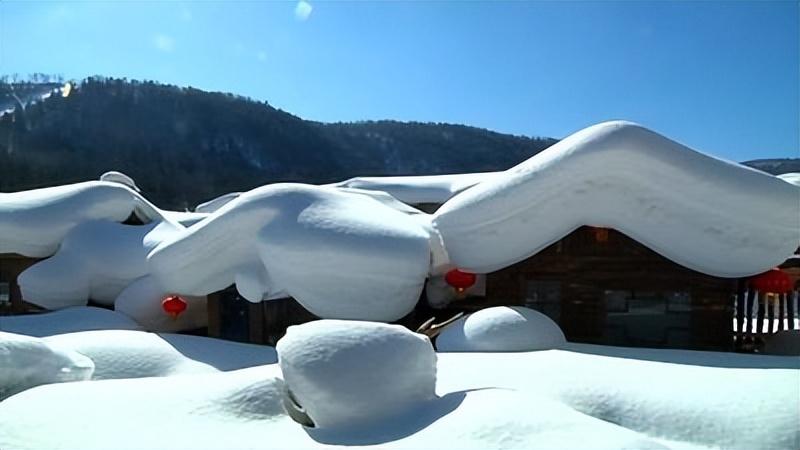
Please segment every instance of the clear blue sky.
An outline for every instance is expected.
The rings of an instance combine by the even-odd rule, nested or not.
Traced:
[[[800,156],[800,12],[797,1],[781,2],[466,2],[269,2],[247,1],[215,2],[29,2],[0,0],[0,73],[60,73],[71,79],[95,74],[151,80],[247,95],[308,119],[327,121],[390,119],[462,123],[515,134],[561,137],[588,125],[610,119],[631,119],[696,148],[731,160]]]

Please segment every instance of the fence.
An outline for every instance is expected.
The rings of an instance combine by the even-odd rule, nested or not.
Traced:
[[[737,349],[744,350],[753,350],[748,348],[748,343],[752,346],[766,337],[779,331],[792,330],[800,330],[800,320],[798,316],[800,299],[800,288],[785,294],[764,294],[751,289],[740,291],[735,297],[733,332]]]

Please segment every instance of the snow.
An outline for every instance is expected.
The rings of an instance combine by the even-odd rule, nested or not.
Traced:
[[[792,254],[800,241],[800,188],[765,173],[704,155],[638,125],[627,122],[607,122],[581,130],[506,172],[467,189],[446,202],[433,216],[433,223],[441,235],[453,265],[474,272],[487,273],[509,266],[538,252],[582,225],[604,226],[619,230],[664,256],[690,269],[720,277],[748,276],[777,266]]]
[[[95,330],[54,335],[43,338],[0,332],[0,399],[23,390],[44,384],[92,379],[96,380],[158,377],[217,372],[223,370],[234,370],[266,364],[273,364],[278,360],[274,348],[224,341],[196,336],[169,334],[157,334],[140,331],[124,330]]]
[[[96,330],[58,335],[41,338],[45,343],[78,352],[94,362],[95,369],[92,379],[103,379],[134,378],[217,371],[213,367],[186,357],[157,334],[139,331],[123,330]]]
[[[789,172],[791,173],[780,174],[782,175],[777,175],[777,178],[783,179],[783,180],[795,185],[800,186],[800,173],[794,172]]]
[[[68,232],[54,256],[37,263],[24,271],[18,279],[23,296],[27,301],[49,309],[55,309],[68,306],[85,305],[89,299],[112,306],[115,299],[132,281],[148,274],[147,257],[148,252],[169,235],[177,232],[183,228],[167,222],[152,222],[146,225],[127,225],[104,220],[94,220],[81,223]]]
[[[140,190],[133,179],[127,175],[121,172],[117,171],[108,171],[101,175],[100,181],[114,182],[122,184],[128,187],[137,192],[140,192]]]
[[[87,380],[91,377],[95,367],[90,359],[76,352],[51,345],[37,338],[9,333],[0,332],[0,400],[40,384]]]
[[[164,312],[161,306],[161,302],[169,293],[163,290],[152,275],[145,275],[128,284],[126,288],[117,295],[114,302],[115,311],[121,312],[130,317],[147,330],[163,332],[175,332],[202,328],[208,326],[207,297],[203,296],[181,296],[187,303],[187,308],[175,319]]]
[[[14,253],[31,257],[46,257],[55,253],[60,243],[74,226],[88,221],[103,220],[121,222],[125,220],[135,211],[143,217],[152,218],[159,217],[156,209],[130,188],[116,182],[90,181],[75,184],[11,193],[0,193],[0,253]]]
[[[240,196],[242,192],[235,192],[231,193],[228,193],[206,202],[200,204],[195,207],[195,213],[204,213],[208,214],[212,213],[216,211],[226,204]]]
[[[124,329],[133,330],[142,329],[140,325],[126,315],[113,311],[101,308],[80,306],[82,307],[70,307],[47,313],[9,316],[0,316],[0,331],[39,337],[82,331],[95,330]]]
[[[402,326],[350,321],[325,320],[291,327],[277,345],[281,370],[293,396],[318,429],[347,429],[372,426],[374,422],[390,421],[407,410],[435,399],[436,371],[436,355],[430,342],[426,336],[412,332]]]
[[[369,196],[343,191],[330,187],[293,184],[275,184],[246,192],[213,213],[206,219],[163,242],[148,255],[150,271],[166,290],[184,295],[207,295],[235,283],[242,296],[252,302],[283,296],[292,296],[308,310],[321,317],[389,321],[399,319],[410,311],[417,302],[429,270],[431,257],[429,228],[417,218],[394,209]]]
[[[189,212],[181,211],[177,211],[161,210],[161,212],[164,216],[172,221],[180,224],[186,227],[193,225],[208,217],[208,213]]]
[[[436,339],[436,349],[441,352],[505,352],[547,350],[560,347],[566,343],[566,338],[557,324],[544,314],[528,308],[517,306],[510,307],[503,306],[483,309],[462,318],[445,328]]]
[[[229,448],[280,449],[358,446],[381,448],[544,448],[674,449],[725,448],[799,448],[800,361],[796,358],[670,350],[634,349],[567,344],[562,349],[511,353],[434,353],[426,338],[392,325],[346,321],[318,321],[293,328],[278,346],[280,363],[226,372],[175,374],[171,376],[52,384],[29,389],[0,402],[0,448],[31,449],[92,449]],[[290,392],[318,426],[312,429],[296,423],[284,408]],[[214,348],[209,353],[230,350]]]
[[[421,176],[358,177],[332,185],[343,188],[356,188],[364,190],[384,192],[407,204],[421,204],[425,203],[442,204],[456,194],[469,188],[481,182],[495,178],[503,172],[489,172],[485,173],[475,173]]]
[[[18,253],[33,257],[53,256],[30,267],[19,277],[25,299],[50,309],[86,304],[88,298],[111,306],[122,295],[121,309],[152,330],[173,331],[196,326],[203,318],[191,314],[175,322],[165,322],[154,299],[169,293],[198,298],[198,312],[205,296],[234,284],[243,296],[253,302],[291,296],[316,315],[327,318],[394,321],[413,310],[427,278],[433,304],[440,306],[453,299],[440,277],[452,267],[483,274],[503,268],[531,256],[583,224],[615,228],[679,264],[707,274],[724,277],[748,276],[775,267],[791,255],[800,240],[800,187],[758,171],[703,155],[653,132],[628,122],[608,122],[584,129],[506,172],[416,177],[357,178],[333,185],[278,184],[226,195],[198,206],[195,213],[159,210],[135,191],[135,181],[119,172],[104,174],[104,180],[0,195],[0,253]],[[403,203],[437,203],[448,199],[435,215],[425,214]],[[148,223],[144,226],[121,225],[132,212]]]

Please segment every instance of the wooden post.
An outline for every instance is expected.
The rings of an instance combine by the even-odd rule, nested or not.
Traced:
[[[216,292],[207,296],[208,331],[208,336],[217,338],[221,337],[220,308],[220,294]]]
[[[766,308],[765,295],[755,290],[754,302],[757,306],[758,310],[756,320],[756,329],[754,334],[758,335],[759,334],[763,333],[763,329],[765,320]]]
[[[787,313],[786,308],[787,310],[786,302],[787,298],[786,294],[778,294],[779,320],[778,330],[787,330],[788,325],[786,319]]]
[[[775,313],[775,295],[764,294],[763,298],[766,310],[767,330],[767,334],[771,334],[775,331],[774,328],[776,316]]]
[[[742,342],[744,335],[745,314],[747,298],[746,299],[747,293],[746,281],[740,278],[737,282],[736,307],[736,335],[735,339],[737,348],[741,347]]]
[[[249,303],[248,306],[249,333],[248,342],[257,344],[261,344],[265,343],[264,328],[264,315],[263,302],[259,302],[257,303]]]

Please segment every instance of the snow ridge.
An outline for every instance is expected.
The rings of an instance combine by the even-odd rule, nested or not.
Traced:
[[[720,277],[748,276],[775,267],[791,255],[800,242],[800,188],[768,174],[702,154],[636,124],[618,121],[603,123],[581,130],[499,176],[481,183],[453,197],[433,215],[433,226],[440,231],[452,264],[470,271],[488,273],[513,264],[535,254],[582,225],[606,226],[619,230],[664,256],[693,270]]]

